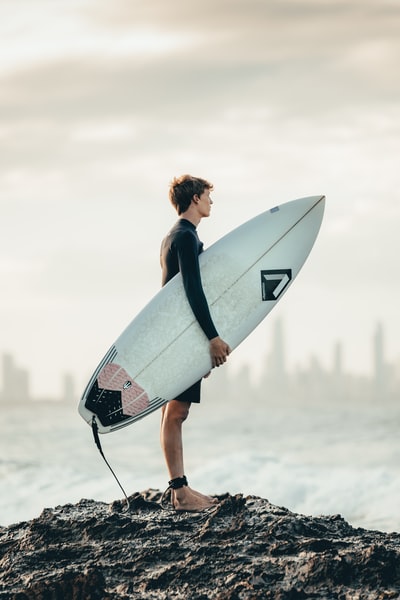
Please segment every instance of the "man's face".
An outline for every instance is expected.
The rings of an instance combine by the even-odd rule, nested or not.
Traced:
[[[198,200],[197,207],[201,217],[209,217],[211,210],[211,205],[213,204],[213,200],[211,198],[210,193],[211,193],[210,189],[205,189],[200,196],[195,196]]]

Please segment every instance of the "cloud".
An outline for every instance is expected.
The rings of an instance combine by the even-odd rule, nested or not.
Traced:
[[[317,193],[327,194],[327,210],[317,248],[300,279],[330,302],[350,290],[366,316],[374,309],[379,314],[379,303],[365,302],[372,270],[379,289],[389,289],[395,299],[394,261],[400,251],[396,229],[399,180],[397,162],[400,151],[400,82],[398,77],[400,10],[393,1],[302,0],[205,0],[201,2],[116,0],[20,1],[5,1],[0,4],[0,50],[2,57],[0,112],[0,203],[2,214],[0,244],[4,261],[3,283],[7,286],[7,307],[24,305],[27,323],[33,321],[35,309],[43,303],[42,319],[68,311],[69,301],[76,307],[76,330],[87,330],[87,323],[79,321],[79,312],[90,321],[91,304],[101,304],[103,310],[119,314],[119,296],[131,316],[134,303],[143,303],[151,281],[158,287],[158,244],[174,215],[167,201],[167,185],[172,176],[187,171],[208,177],[216,184],[214,218],[202,230],[206,244],[255,213],[295,197]],[[5,344],[24,344],[16,332],[20,324],[16,309],[14,321],[4,315]],[[92,281],[107,281],[107,287],[100,298]],[[352,331],[343,314],[340,322]],[[80,311],[79,298],[86,308]]]
[[[397,34],[400,16],[391,3],[359,3],[300,1],[250,2],[221,0],[209,4],[173,2],[167,4],[155,1],[143,3],[121,0],[111,4],[103,2],[73,4],[72,10],[65,4],[47,12],[47,20],[30,33],[24,45],[22,33],[26,33],[27,21],[18,39],[17,48],[21,54],[25,47],[25,61],[4,79],[6,94],[3,106],[9,118],[19,118],[23,115],[50,115],[67,121],[77,115],[141,114],[144,119],[153,112],[153,119],[161,117],[179,118],[216,112],[230,100],[233,104],[268,105],[301,112],[332,109],[349,103],[368,104],[393,97],[400,85],[395,75],[399,52]],[[44,52],[35,54],[38,41]],[[375,78],[380,86],[370,85]]]

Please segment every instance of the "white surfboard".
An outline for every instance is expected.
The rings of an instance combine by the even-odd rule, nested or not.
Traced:
[[[208,341],[188,304],[180,273],[163,287],[134,319],[111,347],[94,372],[79,403],[79,413],[90,424],[95,420],[100,433],[107,433],[137,421],[159,408],[205,375],[211,367]],[[199,256],[202,281],[212,317],[220,336],[229,344],[232,350],[240,344],[272,309],[289,288],[305,261],[315,241],[322,221],[325,202],[325,196],[313,196],[292,201],[266,211],[233,230],[211,246]]]

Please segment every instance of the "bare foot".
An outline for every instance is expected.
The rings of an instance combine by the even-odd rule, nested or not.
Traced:
[[[193,493],[194,494],[200,498],[201,498],[213,504],[218,504],[219,502],[217,498],[214,498],[208,495],[205,495],[191,488],[189,488]]]
[[[185,486],[177,490],[173,490],[172,502],[175,510],[180,511],[200,512],[208,509],[215,505],[212,498],[196,493],[187,486]]]

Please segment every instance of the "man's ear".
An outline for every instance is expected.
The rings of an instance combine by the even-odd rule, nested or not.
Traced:
[[[196,193],[193,197],[193,200],[196,205],[200,200],[199,196]]]

